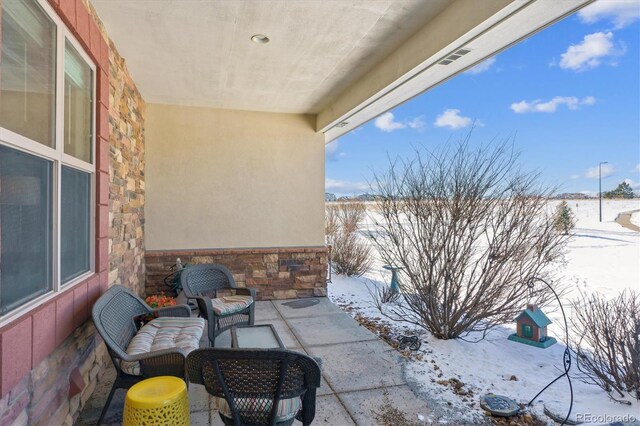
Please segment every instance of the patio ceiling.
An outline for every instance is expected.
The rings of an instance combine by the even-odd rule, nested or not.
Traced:
[[[317,113],[330,95],[344,89],[442,10],[449,0],[383,0],[365,1],[321,0],[247,1],[123,0],[92,0],[120,52],[127,60],[129,68],[145,99],[149,102],[217,107],[231,109],[299,113]],[[253,34],[266,34],[271,40],[268,44],[260,45],[250,41]]]
[[[587,4],[592,0],[539,1],[523,0],[318,0],[292,1],[286,0],[91,0],[124,58],[146,102],[243,110],[317,114],[317,130],[325,132],[328,141],[475,64],[489,56]],[[461,48],[470,49],[470,53],[446,66],[436,63]],[[266,34],[270,39],[269,44],[256,44],[250,40],[253,34]]]

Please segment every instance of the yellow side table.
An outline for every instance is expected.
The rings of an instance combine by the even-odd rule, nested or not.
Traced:
[[[190,422],[188,393],[185,382],[179,378],[171,376],[160,376],[144,380],[134,385],[127,391],[124,409],[123,426],[189,426]]]

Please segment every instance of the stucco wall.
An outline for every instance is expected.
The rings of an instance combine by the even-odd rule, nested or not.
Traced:
[[[146,119],[146,207],[145,244],[147,250],[163,250],[260,247],[300,247],[324,245],[324,138],[314,131],[315,116],[147,104]]]

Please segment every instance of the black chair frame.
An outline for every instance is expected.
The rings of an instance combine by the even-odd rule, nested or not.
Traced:
[[[202,264],[185,267],[181,275],[181,284],[186,298],[196,300],[200,314],[208,323],[208,333],[210,344],[214,348],[216,337],[235,325],[254,325],[256,292],[253,288],[238,287],[231,273],[225,266],[218,264]],[[213,309],[211,299],[218,297],[221,292],[252,296],[254,303],[242,310],[226,315],[217,315]]]
[[[283,349],[246,349],[206,348],[193,351],[187,356],[186,369],[189,382],[204,385],[210,395],[226,399],[232,413],[232,419],[220,414],[220,417],[225,424],[231,426],[257,426],[261,425],[282,426],[292,425],[296,418],[305,425],[310,425],[315,416],[316,390],[320,387],[321,375],[320,365],[313,358],[301,353]],[[302,398],[301,407],[294,418],[276,423],[278,405],[281,399]],[[268,402],[261,410],[251,406],[247,401],[257,401]]]
[[[156,309],[152,309],[138,296],[123,286],[114,285],[97,300],[92,309],[92,316],[95,327],[107,346],[107,350],[116,371],[116,377],[100,416],[97,425],[101,424],[107,412],[116,389],[128,389],[135,384],[146,378],[163,375],[167,375],[185,378],[184,364],[186,359],[186,352],[179,348],[165,349],[137,355],[127,355],[126,349],[138,330],[134,319],[143,315],[154,314],[160,317],[190,317],[191,312],[188,305],[180,305]],[[121,361],[139,361],[141,369],[142,376],[131,375],[121,370]]]

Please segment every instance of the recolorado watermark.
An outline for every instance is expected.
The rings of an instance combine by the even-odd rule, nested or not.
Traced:
[[[575,417],[577,421],[587,423],[628,423],[633,423],[639,420],[634,416],[629,414],[619,415],[598,414],[584,413],[576,413]]]

